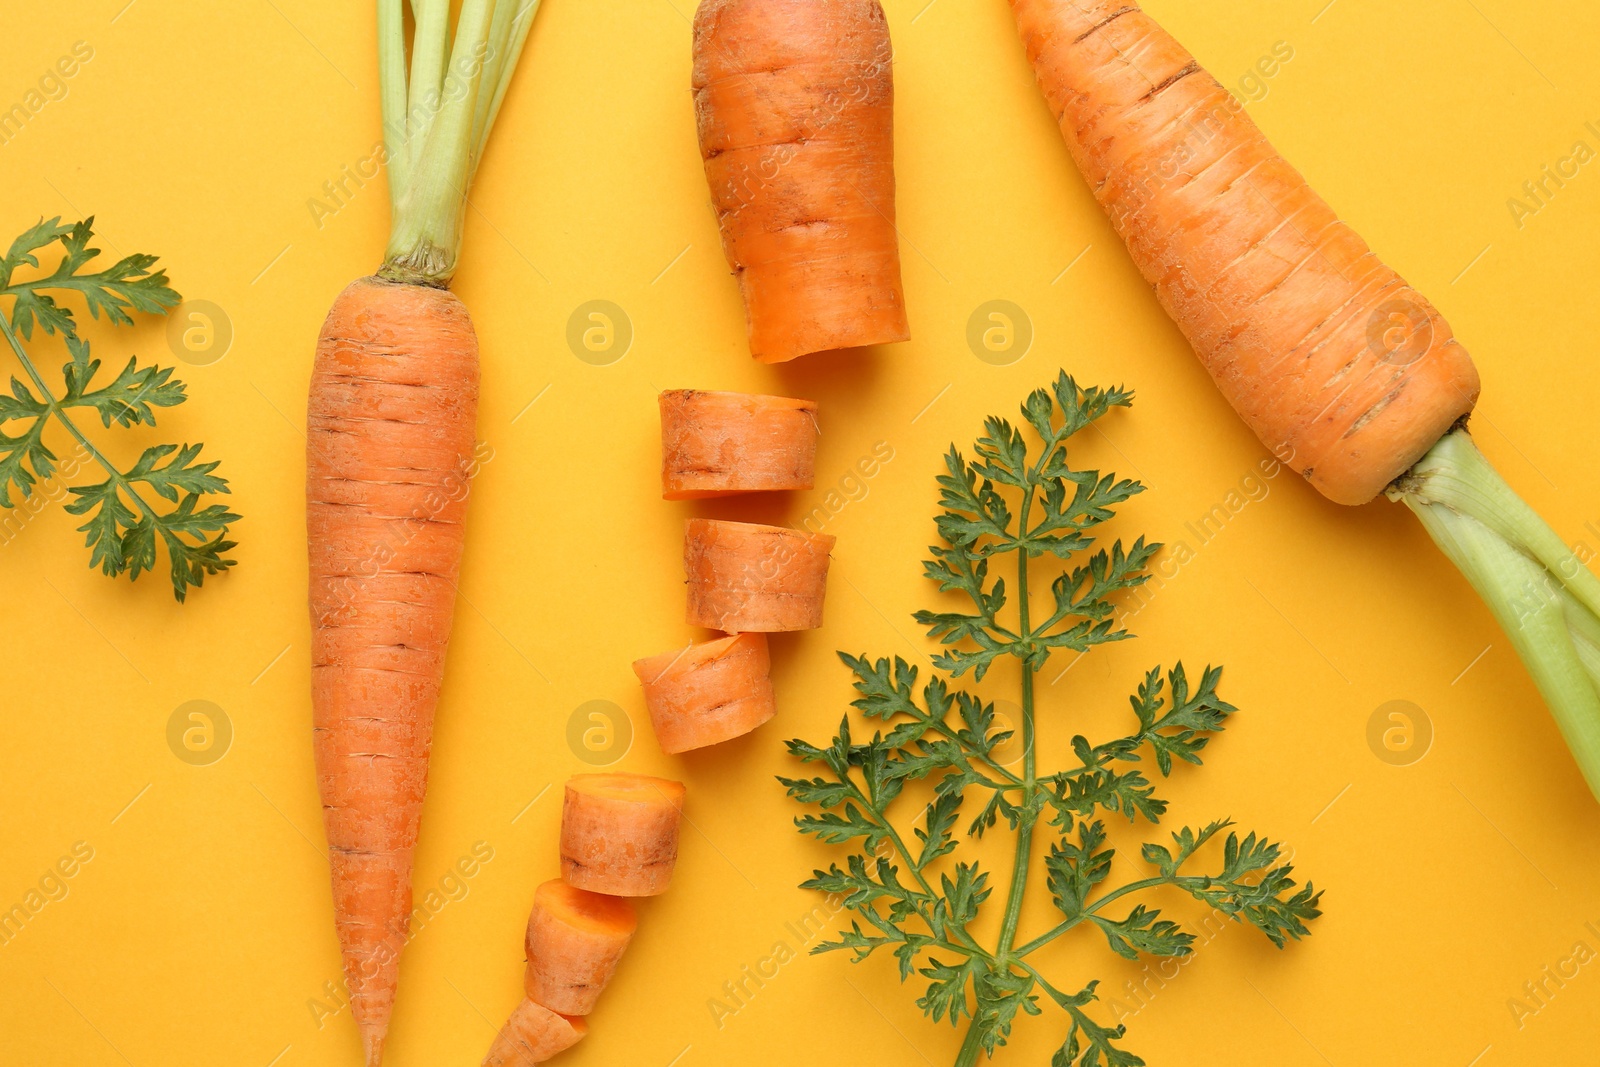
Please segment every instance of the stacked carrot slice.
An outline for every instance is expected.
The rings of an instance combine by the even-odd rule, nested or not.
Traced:
[[[820,627],[833,537],[754,523],[694,518],[687,522],[684,556],[688,593],[687,622],[731,635],[637,660],[632,666],[643,686],[646,704],[662,751],[673,754],[709,746],[750,732],[775,714],[766,633]],[[674,389],[660,394],[663,498],[694,499],[754,492],[812,488],[817,435],[815,402],[782,397]]]
[[[575,775],[566,785],[560,839],[560,877],[538,886],[526,931],[525,996],[491,1046],[484,1067],[525,1067],[548,1060],[585,1037],[586,1021],[636,931],[637,920],[631,899],[665,892],[676,864],[683,783],[644,775],[612,773]],[[727,634],[634,662],[661,750],[678,754],[742,736],[769,720],[775,712],[766,634],[820,626],[833,537],[754,523],[693,518],[687,522],[684,556],[688,590],[687,622]],[[813,401],[734,393],[679,390],[661,393],[663,498],[690,499],[811,488],[818,432]]]
[[[657,895],[667,890],[677,858],[680,814],[685,788],[681,782],[635,774],[586,774],[573,777],[566,784],[560,840],[561,878],[543,883],[536,891],[525,937],[526,955],[525,996],[495,1039],[483,1067],[523,1067],[544,1062],[580,1041],[588,1031],[586,1021],[635,932],[637,922],[631,898]]]

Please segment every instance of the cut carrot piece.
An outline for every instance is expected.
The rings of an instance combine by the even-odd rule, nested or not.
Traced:
[[[810,534],[779,527],[717,520],[691,519],[686,526],[685,567],[688,584],[688,623],[732,633],[751,631],[773,632],[815,628],[821,625],[829,555],[836,539],[832,535]]]
[[[909,336],[895,223],[892,50],[886,18],[877,0],[706,0],[698,6],[693,29],[693,87],[700,148],[727,259],[736,275],[745,306],[752,355],[765,362],[780,362],[818,351],[908,340]]]
[[[562,876],[572,886],[592,892],[621,896],[652,896],[666,891],[677,858],[680,812],[685,786],[679,782],[637,774],[577,774],[566,785],[560,844]]]
[[[555,879],[538,886],[527,927],[525,943],[528,961],[524,988],[530,1000],[564,1015],[583,1016],[591,1011],[636,930],[636,917],[631,903],[623,898],[590,892]]]
[[[772,396],[671,389],[660,394],[663,495],[665,499],[691,499],[756,491],[812,488],[817,435],[815,401]]]
[[[483,1067],[527,1067],[544,1062],[574,1045],[586,1035],[587,1025],[582,1017],[570,1017],[556,1012],[525,998],[517,1007],[495,1039],[483,1063]]]
[[[715,744],[750,732],[773,717],[775,708],[766,635],[753,632],[697,644],[637,661],[632,665],[644,688],[646,705],[660,746],[665,753],[674,754]]]

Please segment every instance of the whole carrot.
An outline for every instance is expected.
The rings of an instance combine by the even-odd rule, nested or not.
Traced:
[[[703,0],[694,19],[693,86],[700,146],[727,257],[744,299],[752,354],[764,362],[782,362],[813,352],[909,340],[895,226],[892,53],[886,20],[877,0]]]
[[[308,402],[307,498],[315,755],[329,849],[335,916],[352,1006],[369,1067],[379,1064],[394,1000],[400,951],[408,935],[412,862],[461,557],[467,486],[473,470],[479,348],[466,306],[448,290],[459,252],[464,196],[537,6],[512,0],[464,0],[453,47],[448,49],[450,0],[413,0],[414,40],[407,78],[402,0],[380,0],[378,7],[380,75],[393,219],[390,247],[378,275],[352,282],[335,301],[319,337]]]
[[[1463,427],[1480,390],[1475,366],[1435,308],[1381,261],[1274,149],[1235,99],[1175,40],[1130,0],[1010,0],[1028,56],[1075,160],[1139,268],[1229,401],[1267,446],[1334,502],[1359,505],[1383,493],[1408,505],[1487,602],[1552,710],[1592,790],[1600,797],[1600,581],[1488,464]]]

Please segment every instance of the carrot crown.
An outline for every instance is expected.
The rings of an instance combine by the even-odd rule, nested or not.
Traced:
[[[450,0],[409,0],[414,19],[408,76],[403,0],[378,0],[379,75],[392,211],[391,236],[380,276],[397,281],[447,286],[457,266],[468,189],[537,10],[539,0],[463,0],[451,44]]]

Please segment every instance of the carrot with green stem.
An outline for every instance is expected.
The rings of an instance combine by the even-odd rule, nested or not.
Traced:
[[[1479,592],[1515,647],[1554,714],[1592,791],[1600,797],[1600,582],[1537,514],[1514,493],[1473,444],[1465,426],[1479,393],[1478,371],[1437,310],[1376,256],[1271,146],[1240,104],[1149,16],[1130,0],[1010,0],[1029,59],[1075,160],[1139,268],[1224,394],[1264,444],[1335,503],[1362,504],[1382,493],[1406,504]]]
[[[473,468],[479,349],[466,307],[447,289],[458,260],[467,190],[535,14],[537,0],[464,0],[451,42],[449,0],[413,0],[414,30],[408,75],[403,0],[378,0],[379,74],[393,217],[389,247],[377,275],[352,282],[335,301],[320,334],[307,406],[307,497],[315,754],[328,841],[336,922],[351,1000],[369,1067],[380,1062],[394,999],[399,955],[408,933],[411,869],[462,550],[466,490]]]

